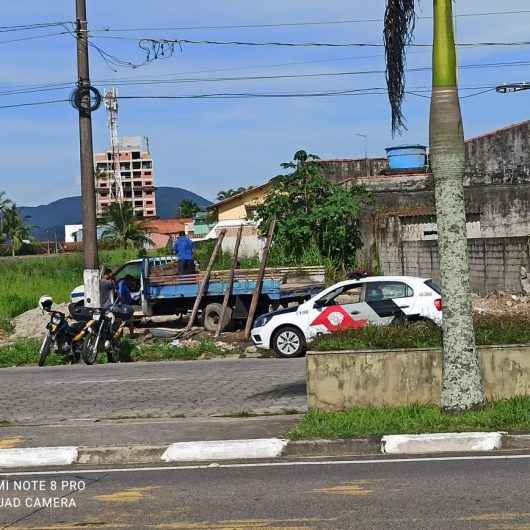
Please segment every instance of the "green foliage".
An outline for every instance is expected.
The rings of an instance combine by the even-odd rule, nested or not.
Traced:
[[[311,349],[318,351],[361,350],[382,349],[421,348],[440,348],[442,344],[442,330],[434,324],[429,322],[412,322],[386,326],[371,326],[358,330],[351,330],[344,332],[321,336],[311,344]],[[477,345],[521,344],[530,344],[530,318],[505,317],[489,318],[482,317],[475,319],[475,336]]]
[[[41,342],[39,339],[26,339],[24,340],[20,340],[13,344],[8,346],[0,347],[0,368],[29,365],[27,364],[36,364]],[[63,363],[63,357],[55,354],[50,354],[46,361],[46,365],[58,365]]]
[[[195,202],[187,199],[181,201],[179,209],[180,217],[184,217],[188,218],[192,217],[195,213],[199,212],[201,209]]]
[[[226,199],[244,192],[245,191],[252,188],[254,186],[244,187],[243,186],[238,188],[234,189],[231,188],[227,190],[223,191],[219,191],[217,195],[217,201],[221,201]]]
[[[83,273],[83,257],[82,254],[54,255],[42,257],[10,258],[0,258],[0,277],[2,281],[2,287],[0,291],[0,329],[10,330],[9,321],[16,316],[28,310],[36,307],[39,297],[44,294],[50,295],[58,303],[66,302],[72,289],[82,283]],[[134,249],[116,249],[118,250],[100,252],[100,262],[113,268],[137,257],[138,251]]]
[[[17,209],[16,205],[7,199],[3,198],[3,193],[0,197],[0,211],[2,218],[1,226],[2,238],[7,238],[10,242],[12,257],[21,250],[23,246],[33,241],[32,230],[32,226],[27,224],[26,219],[21,217]]]
[[[370,200],[370,196],[364,189],[357,187],[349,189],[329,181],[321,175],[316,156],[307,154],[303,151],[298,151],[295,155],[295,161],[281,166],[287,169],[293,169],[292,173],[277,176],[272,182],[272,187],[263,204],[258,206],[256,216],[263,221],[260,226],[265,235],[272,218],[276,218],[277,222],[272,251],[273,255],[288,257],[290,262],[299,262],[310,254],[319,265],[327,260],[333,264],[332,268],[346,270],[355,266],[357,250],[362,246],[359,222],[362,207]]]
[[[445,414],[438,406],[414,405],[401,407],[357,408],[342,412],[325,412],[317,410],[310,411],[304,418],[289,434],[291,439],[321,438],[344,438],[398,434],[408,434],[442,432],[504,431],[511,432],[528,432],[530,428],[530,396],[522,396],[510,399],[487,403],[481,410],[466,411],[460,414]]]
[[[135,216],[133,207],[131,203],[126,202],[124,203],[111,203],[99,223],[104,227],[102,239],[109,241],[118,246],[140,248],[152,243],[147,234],[147,230],[143,221],[139,219]]]

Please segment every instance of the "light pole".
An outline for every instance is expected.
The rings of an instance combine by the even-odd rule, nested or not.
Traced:
[[[516,83],[500,85],[496,87],[496,91],[503,94],[528,90],[530,90],[530,82],[522,82],[520,83]]]
[[[368,173],[369,173],[368,166],[368,145],[367,147],[368,140],[368,136],[364,134],[360,133],[353,133],[355,137],[356,136],[360,137],[364,139],[364,151],[365,167],[365,171],[366,175],[364,176],[369,176]]]

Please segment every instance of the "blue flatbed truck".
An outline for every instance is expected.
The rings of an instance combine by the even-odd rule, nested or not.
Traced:
[[[176,274],[177,259],[173,256],[166,257],[151,257],[128,262],[114,271],[114,278],[118,280],[128,275],[136,281],[140,296],[138,316],[181,315],[192,309],[205,274],[181,275]],[[325,269],[321,267],[289,267],[287,268],[266,268],[256,316],[295,303],[302,303],[323,289],[325,284]],[[232,295],[230,299],[223,329],[243,321],[247,318],[251,300],[256,286],[258,275],[258,269],[236,269]],[[206,291],[201,302],[201,320],[205,328],[210,331],[216,331],[220,319],[224,294],[229,284],[229,271],[213,271]],[[78,304],[84,303],[83,285],[71,292],[71,302]]]

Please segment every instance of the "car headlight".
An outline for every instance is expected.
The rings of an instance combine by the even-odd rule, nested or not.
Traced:
[[[253,326],[254,328],[258,328],[264,326],[271,320],[272,316],[267,316],[261,316],[256,319]]]
[[[55,325],[59,325],[61,324],[63,319],[61,315],[55,314],[54,314],[52,318],[52,323]]]

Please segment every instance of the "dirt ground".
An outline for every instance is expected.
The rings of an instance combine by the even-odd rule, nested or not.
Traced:
[[[530,317],[530,296],[517,295],[500,292],[495,292],[485,297],[480,297],[473,294],[473,300],[474,310],[477,315],[484,316],[505,316]]]

